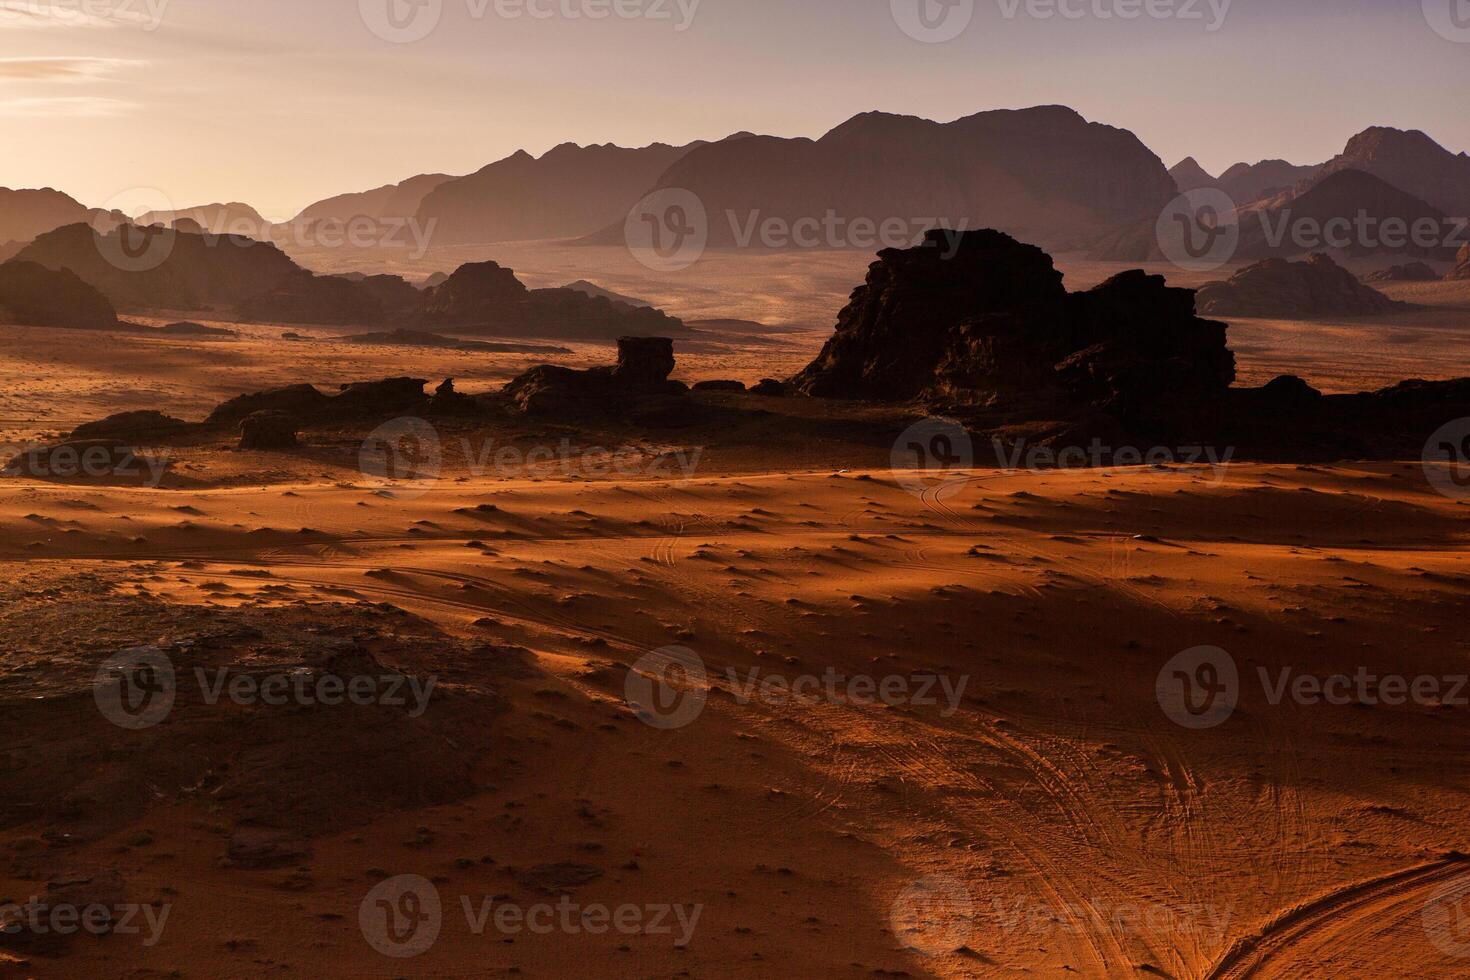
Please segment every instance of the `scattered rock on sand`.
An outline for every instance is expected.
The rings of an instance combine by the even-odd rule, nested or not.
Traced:
[[[527,888],[549,894],[561,893],[587,884],[602,877],[605,872],[601,869],[594,866],[565,862],[560,863],[545,864],[518,871],[515,875],[517,882]]]
[[[1409,305],[1397,302],[1364,284],[1324,253],[1314,253],[1301,262],[1270,258],[1243,269],[1226,282],[1208,283],[1198,291],[1198,310],[1207,315],[1305,319],[1338,316],[1362,316],[1410,309]]]
[[[236,827],[229,842],[226,857],[233,866],[254,869],[267,869],[300,862],[310,856],[311,848],[307,841],[291,831],[248,824],[243,824]]]
[[[296,419],[288,413],[271,410],[265,410],[252,413],[241,421],[239,448],[243,450],[282,450],[295,448],[299,445]]]

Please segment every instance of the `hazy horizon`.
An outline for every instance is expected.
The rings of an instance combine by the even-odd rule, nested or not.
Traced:
[[[903,0],[860,5],[742,0],[396,0],[396,20],[387,20],[388,0],[336,0],[308,7],[265,0],[246,6],[214,0],[88,0],[39,0],[0,0],[0,114],[19,135],[0,170],[0,187],[56,187],[93,207],[140,186],[159,189],[178,207],[240,200],[279,220],[324,197],[376,187],[422,173],[468,174],[521,148],[538,156],[559,143],[679,144],[745,130],[784,137],[816,137],[861,111],[879,110],[946,121],[989,109],[1059,104],[1135,134],[1169,166],[1190,155],[1215,175],[1235,162],[1277,158],[1313,165],[1338,154],[1349,137],[1373,124],[1423,131],[1455,153],[1470,147],[1470,121],[1457,103],[1470,71],[1470,48],[1435,29],[1427,12],[1438,0],[1278,0],[947,0],[975,12],[962,33],[943,43],[924,43],[903,31]],[[428,13],[435,28],[417,41],[387,41],[368,24],[410,24]],[[1169,16],[1122,19],[1118,11],[1161,10]]]

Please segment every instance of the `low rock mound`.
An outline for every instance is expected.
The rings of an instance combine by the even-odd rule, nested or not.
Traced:
[[[17,260],[0,265],[0,324],[93,329],[113,329],[119,326],[114,307],[105,296],[67,269],[53,270],[37,263]]]
[[[333,421],[364,420],[410,412],[427,406],[428,398],[423,389],[428,380],[411,378],[392,378],[379,381],[344,384],[336,395],[328,395],[307,383],[238,396],[219,405],[205,421],[210,424],[234,424],[257,412],[270,411],[283,413],[298,421],[315,420]]]
[[[347,343],[371,345],[406,346],[440,348],[466,352],[532,354],[542,355],[574,353],[569,348],[548,345],[467,341],[423,331],[407,329],[353,335],[342,339]]]
[[[569,417],[597,414],[618,415],[646,409],[660,399],[676,398],[683,402],[688,390],[685,385],[667,380],[675,364],[671,338],[624,337],[618,340],[619,358],[616,366],[579,370],[547,365],[535,367],[508,384],[503,391],[518,409],[526,414]]]
[[[80,425],[70,434],[73,440],[117,438],[146,439],[168,437],[184,431],[190,427],[189,423],[156,411],[147,410],[115,414],[101,420]]]
[[[988,229],[962,234],[934,230],[917,248],[884,250],[839,317],[836,332],[816,360],[791,381],[796,392],[817,396],[892,401],[919,400],[952,408],[988,409],[1054,420],[1090,410],[1108,411],[1129,425],[1219,397],[1234,379],[1234,358],[1225,344],[1226,325],[1196,318],[1192,290],[1168,288],[1162,278],[1129,271],[1085,293],[1067,293],[1049,254]]]
[[[1363,277],[1363,282],[1367,283],[1380,282],[1420,282],[1437,280],[1441,277],[1432,268],[1421,261],[1400,265],[1395,265],[1388,268],[1371,273]]]
[[[171,324],[158,328],[158,332],[166,335],[189,336],[207,336],[230,337],[238,336],[237,332],[224,328],[212,327],[189,321],[185,321]]]
[[[1207,284],[1198,291],[1198,307],[1206,315],[1305,319],[1325,317],[1352,317],[1394,312],[1410,308],[1359,282],[1353,274],[1340,266],[1324,253],[1314,253],[1300,263],[1278,258],[1267,259],[1241,270],[1228,281]]]
[[[492,261],[463,265],[442,283],[426,291],[416,321],[428,327],[452,328],[461,333],[498,336],[552,337],[574,339],[608,339],[632,335],[669,335],[689,332],[683,322],[652,308],[639,308],[569,288],[530,290],[509,270]]]

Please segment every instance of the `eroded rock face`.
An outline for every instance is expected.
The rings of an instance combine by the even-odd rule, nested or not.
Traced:
[[[428,404],[428,396],[424,393],[425,379],[391,378],[383,380],[342,385],[337,395],[328,396],[310,384],[301,384],[238,396],[217,406],[206,420],[207,424],[224,424],[237,423],[254,413],[268,411],[281,412],[299,421],[312,420],[340,421],[369,420],[422,409]]]
[[[1361,316],[1409,309],[1408,304],[1400,303],[1359,282],[1353,274],[1340,266],[1324,253],[1314,253],[1299,263],[1277,258],[1267,259],[1241,270],[1226,282],[1207,284],[1198,291],[1198,305],[1201,312],[1213,316],[1275,317],[1296,319],[1335,316]]]
[[[189,428],[189,423],[156,411],[147,410],[115,414],[104,419],[79,425],[70,435],[75,440],[105,439],[114,437],[138,439],[152,437],[158,438],[174,435]]]
[[[1124,421],[1159,415],[1179,402],[1194,403],[1217,398],[1234,380],[1234,359],[1225,344],[1225,326],[1195,317],[1193,291],[1166,287],[1163,278],[1129,271],[1085,293],[1067,293],[1049,255],[1002,233],[988,230],[967,233],[931,232],[919,248],[883,251],[841,315],[834,335],[817,359],[791,382],[796,391],[815,396],[900,401],[918,400],[953,408],[981,408],[1055,418],[1089,408],[1115,413]]]
[[[1461,248],[1458,254],[1456,267],[1446,277],[1451,280],[1470,280],[1470,243]]]
[[[107,298],[67,269],[53,270],[34,262],[14,260],[0,266],[0,323],[35,326],[109,329],[118,326],[115,310]]]

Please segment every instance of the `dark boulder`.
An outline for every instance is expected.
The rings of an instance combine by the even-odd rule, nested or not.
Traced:
[[[675,365],[672,339],[660,337],[623,337],[618,340],[618,361],[613,373],[614,380],[622,384],[633,385],[658,385],[667,380]]]
[[[1269,258],[1243,269],[1226,282],[1208,283],[1198,291],[1198,308],[1206,315],[1304,319],[1327,317],[1351,317],[1388,313],[1411,309],[1408,304],[1400,303],[1359,282],[1355,276],[1324,253],[1314,253],[1301,262],[1293,262],[1280,258]]]
[[[729,392],[742,393],[748,390],[743,382],[731,380],[711,380],[695,383],[693,390],[698,391]]]
[[[206,336],[231,337],[238,336],[237,332],[224,328],[211,327],[193,322],[186,321],[174,323],[158,328],[158,332],[167,335],[190,336]]]
[[[787,384],[778,380],[769,378],[762,380],[750,389],[751,394],[767,397],[787,397],[790,393],[790,389]]]
[[[291,415],[282,411],[265,410],[252,413],[242,420],[239,427],[240,435],[239,448],[243,450],[284,450],[296,448],[299,444],[296,419]]]
[[[111,329],[119,326],[113,304],[104,295],[67,269],[54,271],[38,263],[16,260],[0,265],[0,323],[44,327],[62,327],[92,329]]]

